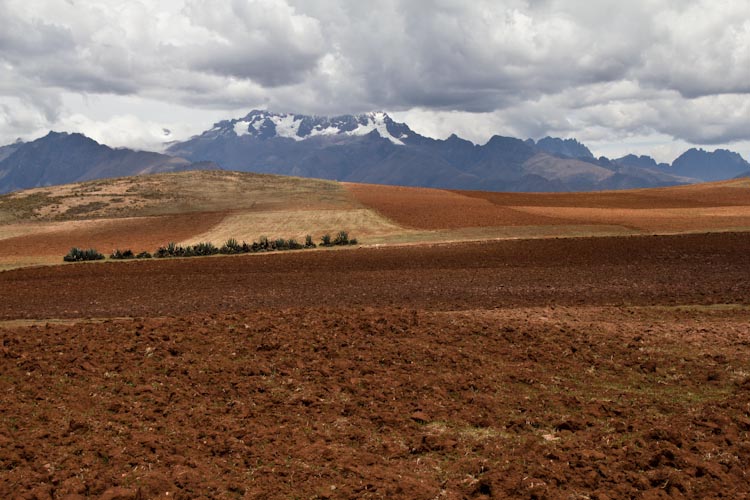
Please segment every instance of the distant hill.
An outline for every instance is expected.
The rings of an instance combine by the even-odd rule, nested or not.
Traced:
[[[687,151],[677,158],[670,167],[661,169],[670,174],[696,178],[702,181],[715,181],[750,175],[750,164],[737,153],[722,149],[711,152],[694,148]]]
[[[81,134],[74,134],[51,132],[47,136],[28,143],[18,143],[0,148],[0,193],[23,189],[112,177],[126,176],[162,172],[172,172],[199,169],[217,169],[217,165],[211,162],[194,163],[181,158],[151,152],[135,151],[127,149],[113,149],[97,142]]]
[[[225,169],[380,184],[499,191],[583,191],[637,187],[654,187],[684,184],[695,180],[659,171],[595,159],[587,147],[573,139],[544,138],[538,142],[494,135],[485,145],[477,145],[453,135],[444,140],[424,137],[382,112],[334,117],[319,117],[254,110],[243,118],[218,122],[211,129],[186,141],[171,145],[167,152],[194,161],[214,161]]]

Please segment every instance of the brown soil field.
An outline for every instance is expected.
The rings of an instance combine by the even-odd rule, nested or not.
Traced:
[[[0,271],[0,498],[537,498],[750,498],[750,252],[750,233],[531,240],[373,248],[212,258],[73,265]]]

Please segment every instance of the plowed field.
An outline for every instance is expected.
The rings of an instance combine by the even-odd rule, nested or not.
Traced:
[[[622,498],[750,498],[750,251],[750,233],[530,240],[142,262],[85,264],[0,272],[0,495],[4,498]]]

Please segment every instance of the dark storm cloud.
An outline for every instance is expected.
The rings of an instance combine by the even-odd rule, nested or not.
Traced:
[[[573,135],[588,128],[609,129],[614,137],[648,133],[666,134],[695,143],[716,143],[750,139],[743,117],[750,85],[750,4],[743,2],[692,0],[585,1],[581,0],[382,0],[376,4],[343,0],[180,0],[119,2],[91,0],[73,2],[0,0],[0,15],[5,23],[0,35],[0,97],[5,123],[12,114],[25,117],[48,116],[55,106],[54,92],[129,95],[210,109],[232,109],[265,106],[281,110],[330,114],[381,109],[404,111],[419,109],[424,113],[494,113],[493,126],[524,136]]]

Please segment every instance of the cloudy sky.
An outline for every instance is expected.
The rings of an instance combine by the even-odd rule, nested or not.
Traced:
[[[750,2],[743,0],[384,0],[373,1],[327,0],[0,0],[0,144],[39,137],[49,130],[80,131],[108,145],[158,149],[165,140],[181,140],[210,127],[217,120],[242,116],[253,108],[326,115],[384,110],[426,135],[446,138],[451,132],[481,144],[494,134],[537,139],[545,136],[578,137],[598,155],[649,154],[668,162],[688,147],[730,148],[750,159]]]

